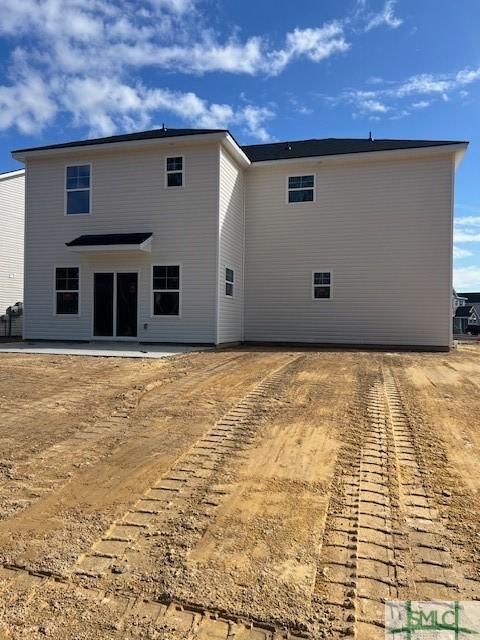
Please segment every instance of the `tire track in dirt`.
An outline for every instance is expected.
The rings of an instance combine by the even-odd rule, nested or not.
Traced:
[[[72,469],[80,468],[86,459],[90,465],[101,458],[112,445],[112,440],[123,436],[128,430],[128,437],[134,436],[137,430],[130,420],[144,397],[149,393],[163,386],[174,385],[171,390],[167,389],[164,395],[166,405],[175,400],[179,393],[185,392],[213,373],[232,367],[238,359],[248,357],[244,354],[236,354],[226,358],[220,363],[216,362],[186,376],[182,379],[178,377],[160,378],[124,391],[118,405],[111,414],[93,424],[79,430],[73,435],[51,446],[16,466],[14,477],[0,484],[0,520],[12,517],[30,506],[37,500],[68,483],[72,475]]]
[[[251,442],[255,431],[251,418],[254,411],[267,395],[271,394],[280,381],[286,367],[295,360],[291,360],[268,376],[250,392],[207,432],[185,453],[180,457],[167,474],[162,476],[135,504],[122,518],[111,525],[107,532],[96,542],[88,553],[80,557],[74,570],[76,574],[98,578],[112,568],[115,560],[121,562],[126,551],[141,540],[142,535],[153,528],[159,530],[166,521],[179,514],[188,500],[201,498],[201,508],[206,518],[211,517],[215,509],[227,493],[221,489],[216,489],[207,495],[205,491],[216,471],[226,460],[243,452]]]
[[[319,637],[337,637],[350,636],[368,640],[384,638],[384,599],[403,599],[407,582],[405,553],[407,549],[404,533],[401,529],[398,499],[398,485],[394,453],[385,412],[381,381],[377,381],[369,388],[364,409],[366,420],[353,434],[353,441],[340,453],[335,483],[339,492],[339,499],[333,501],[327,517],[324,539],[319,562],[316,588],[319,618],[317,624]]]
[[[397,384],[390,369],[384,369],[384,388],[392,431],[398,460],[400,487],[400,498],[405,515],[414,568],[413,578],[418,599],[457,599],[466,590],[461,568],[457,566],[449,547],[449,536],[440,519],[433,493],[430,489],[426,467],[426,461],[415,443],[414,427],[411,423],[405,410]]]
[[[464,591],[464,583],[448,546],[448,536],[441,523],[426,479],[425,462],[420,455],[395,382],[389,370],[382,370],[378,379],[369,390],[365,409],[367,418],[363,429],[357,430],[358,444],[348,444],[341,453],[337,465],[331,506],[328,512],[316,583],[318,611],[317,629],[321,637],[355,637],[361,640],[384,639],[384,600],[427,599],[458,599]]]
[[[95,600],[115,615],[115,629],[120,632],[128,627],[134,638],[139,618],[143,627],[166,628],[187,638],[202,640],[281,640],[307,638],[308,634],[278,628],[264,621],[244,620],[225,611],[208,609],[198,604],[167,599],[148,599],[141,594],[119,589],[114,579],[123,573],[122,566],[128,554],[142,552],[142,542],[153,530],[157,530],[182,509],[188,499],[196,502],[207,523],[226,494],[222,488],[216,488],[211,482],[216,470],[233,456],[239,456],[249,447],[255,432],[254,416],[281,383],[286,368],[301,357],[296,355],[265,378],[183,455],[170,470],[152,486],[122,518],[114,523],[86,554],[81,555],[69,576],[51,575],[27,571],[22,568],[3,567],[2,575],[12,581],[15,590],[15,581],[31,586],[30,601],[47,585],[55,585],[56,590],[81,592],[85,597]],[[108,578],[92,585],[91,578]],[[111,591],[123,591],[121,596]]]
[[[76,586],[73,594],[82,604],[82,638],[97,638],[102,637],[123,640],[128,633],[128,638],[143,640],[147,637],[160,637],[164,640],[300,640],[311,637],[306,633],[292,634],[289,630],[277,628],[261,621],[245,621],[238,617],[192,605],[181,604],[174,602],[166,603],[127,594],[111,594],[94,587]],[[10,605],[14,605],[16,594],[22,597],[21,609],[32,603],[36,597],[49,592],[59,598],[72,591],[71,586],[63,582],[55,582],[50,578],[21,571],[2,568],[0,572],[0,583],[7,585],[12,594]],[[48,621],[38,624],[36,628],[44,635],[63,639],[79,637],[74,630],[73,635],[63,628],[60,635],[56,634],[51,613]],[[84,613],[91,607],[108,632],[102,636],[97,622],[94,629],[88,630],[88,616]],[[25,635],[16,635],[0,611],[0,638],[19,638]]]

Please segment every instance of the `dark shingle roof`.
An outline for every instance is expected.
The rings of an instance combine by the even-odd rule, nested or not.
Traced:
[[[145,233],[112,234],[83,235],[65,244],[70,247],[77,246],[91,246],[140,244],[142,243],[153,235],[150,231]]]
[[[242,150],[252,162],[260,162],[270,160],[280,160],[292,158],[302,158],[367,152],[418,148],[457,144],[464,144],[458,141],[399,140],[382,140],[327,138],[242,146]],[[81,140],[44,146],[14,150],[12,153],[60,149],[143,140],[168,138],[217,133],[230,133],[225,129],[167,129],[163,128],[152,130],[87,140]]]
[[[458,293],[458,295],[467,299],[469,303],[473,304],[474,303],[480,303],[480,292],[469,292],[467,293]]]
[[[222,132],[227,131],[224,129],[163,129],[158,129],[133,133],[93,139],[73,141],[69,142],[44,146],[14,150],[12,153],[47,150],[96,145],[131,141],[177,137],[192,135],[197,135]]]
[[[466,306],[461,306],[456,309],[455,317],[469,317],[472,309],[472,305],[464,305]]]
[[[454,141],[403,140],[377,139],[379,140],[328,138],[266,144],[262,144],[243,146],[242,149],[252,162],[321,156],[393,150],[418,148],[457,144],[462,142]]]

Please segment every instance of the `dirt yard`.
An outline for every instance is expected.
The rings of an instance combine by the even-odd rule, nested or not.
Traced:
[[[384,638],[383,601],[391,599],[480,599],[480,429],[480,346],[470,345],[447,354],[261,349],[241,349],[188,354],[162,360],[147,360],[3,354],[0,363],[0,639],[135,640],[263,640],[287,638],[333,639],[351,636],[363,640]]]

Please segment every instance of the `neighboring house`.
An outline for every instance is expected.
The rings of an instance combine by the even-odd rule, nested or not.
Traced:
[[[13,151],[13,157],[27,165],[25,338],[69,340],[124,339],[157,342],[223,344],[243,342],[392,345],[448,349],[452,341],[452,200],[455,169],[466,150],[467,142],[331,139],[239,146],[227,130],[161,130]]]
[[[452,301],[452,315],[455,316],[456,311],[458,307],[465,306],[466,302],[467,302],[467,298],[461,295],[457,294],[457,293],[454,288],[453,290]]]
[[[454,319],[454,334],[467,334],[478,335],[480,332],[480,293],[470,293],[462,293],[457,295],[466,302],[463,305],[457,309]]]
[[[0,337],[7,335],[21,335],[21,320],[17,318],[6,318],[6,309],[23,300],[24,223],[25,211],[25,171],[22,169],[0,174],[0,328]]]
[[[465,292],[463,293],[459,293],[458,295],[462,298],[464,298],[467,302],[467,304],[480,304],[480,292]]]

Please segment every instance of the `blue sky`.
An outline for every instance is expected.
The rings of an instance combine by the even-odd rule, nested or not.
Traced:
[[[0,172],[18,167],[8,152],[14,148],[157,127],[165,122],[167,126],[228,127],[240,143],[319,137],[367,137],[370,129],[375,137],[469,140],[472,144],[456,177],[455,284],[461,290],[480,290],[479,106],[480,102],[480,1],[472,0],[305,0],[298,4],[289,0],[123,0],[1,0],[0,41]]]

